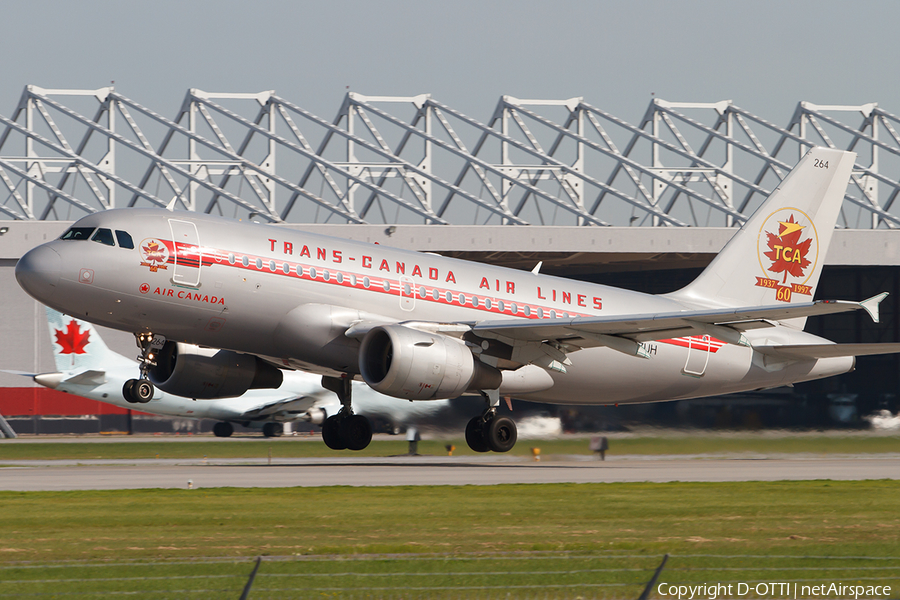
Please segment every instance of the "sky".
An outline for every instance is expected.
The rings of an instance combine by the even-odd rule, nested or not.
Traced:
[[[241,1],[157,0],[153,2],[84,0],[77,2],[5,2],[0,27],[0,114],[11,115],[26,84],[55,88],[93,89],[114,83],[118,92],[167,116],[174,116],[188,87],[218,92],[252,92],[273,89],[281,96],[325,118],[333,119],[347,90],[373,95],[412,95],[430,92],[436,99],[486,122],[500,96],[559,99],[575,96],[631,122],[639,121],[653,95],[671,101],[709,102],[730,99],[743,108],[784,125],[800,99],[822,104],[859,104],[875,101],[891,112],[900,114],[900,84],[894,71],[900,3],[891,1],[582,1],[339,1]]]

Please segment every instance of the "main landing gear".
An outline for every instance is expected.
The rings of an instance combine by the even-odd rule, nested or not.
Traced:
[[[146,403],[151,401],[156,390],[148,378],[148,373],[151,366],[155,366],[155,356],[165,343],[165,337],[148,333],[137,333],[135,336],[137,345],[141,350],[141,354],[137,357],[141,374],[139,379],[128,379],[123,387],[123,395],[125,400],[131,403]]]
[[[465,431],[466,442],[473,451],[482,453],[487,451],[502,452],[507,452],[513,448],[517,440],[517,429],[513,419],[497,416],[497,409],[499,405],[499,394],[495,391],[490,391],[483,394],[489,406],[481,416],[477,416],[470,420]]]
[[[216,422],[213,427],[213,432],[216,437],[230,437],[234,431],[234,426],[229,422]],[[267,438],[282,436],[283,427],[281,423],[268,422],[263,425],[262,430],[263,435]]]
[[[337,394],[343,407],[338,414],[325,419],[322,428],[322,434],[323,440],[328,447],[334,450],[362,450],[368,446],[372,438],[372,431],[371,424],[365,416],[353,414],[351,406],[351,385],[352,379],[348,377],[335,378],[325,376],[322,380],[323,387]]]
[[[281,436],[283,432],[283,425],[280,423],[270,422],[266,422],[263,426],[262,430],[264,437],[268,438]]]
[[[213,428],[213,432],[216,437],[229,437],[234,433],[234,428],[232,424],[228,422],[219,422],[214,424]]]

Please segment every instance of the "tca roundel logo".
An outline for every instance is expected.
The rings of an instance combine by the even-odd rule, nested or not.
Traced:
[[[756,286],[774,289],[776,300],[790,302],[793,294],[812,296],[812,287],[806,284],[815,269],[818,259],[818,239],[815,226],[810,218],[801,210],[794,208],[782,208],[768,216],[761,227],[758,237],[758,257],[763,276],[757,276]]]

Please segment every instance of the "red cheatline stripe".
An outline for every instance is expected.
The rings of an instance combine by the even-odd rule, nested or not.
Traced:
[[[710,338],[706,341],[699,337],[692,336],[689,338],[686,337],[662,340],[658,340],[662,343],[711,352],[715,353],[725,345],[726,343],[714,338]]]

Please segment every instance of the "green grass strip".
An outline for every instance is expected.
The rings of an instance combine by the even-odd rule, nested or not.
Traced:
[[[30,595],[88,598],[122,594],[139,598],[177,597],[204,598],[238,597],[255,555],[266,556],[251,597],[463,598],[506,597],[521,598],[636,597],[665,552],[672,555],[663,580],[673,583],[760,581],[840,581],[893,586],[895,599],[900,589],[900,514],[896,511],[899,481],[812,481],[802,482],[556,484],[477,486],[78,491],[66,492],[0,492],[0,598]]]
[[[271,450],[272,457],[290,458],[343,456],[349,454],[330,450],[317,438],[294,437],[284,438],[205,439],[173,443],[171,436],[145,441],[86,443],[57,442],[22,443],[18,440],[0,440],[0,464],[4,460],[52,460],[143,459],[266,458]],[[788,435],[787,436],[745,435],[636,437],[610,435],[608,456],[632,454],[644,455],[727,454],[742,453],[773,454],[788,453],[839,454],[900,453],[900,436],[812,435]],[[540,448],[542,457],[574,455],[590,455],[589,438],[566,438],[550,440],[520,440],[510,454],[530,457],[532,448]],[[446,445],[455,446],[454,456],[475,455],[462,439],[421,441],[418,445],[418,453],[430,455],[447,455]],[[376,440],[366,449],[352,455],[380,457],[407,454],[408,442],[398,439]]]

